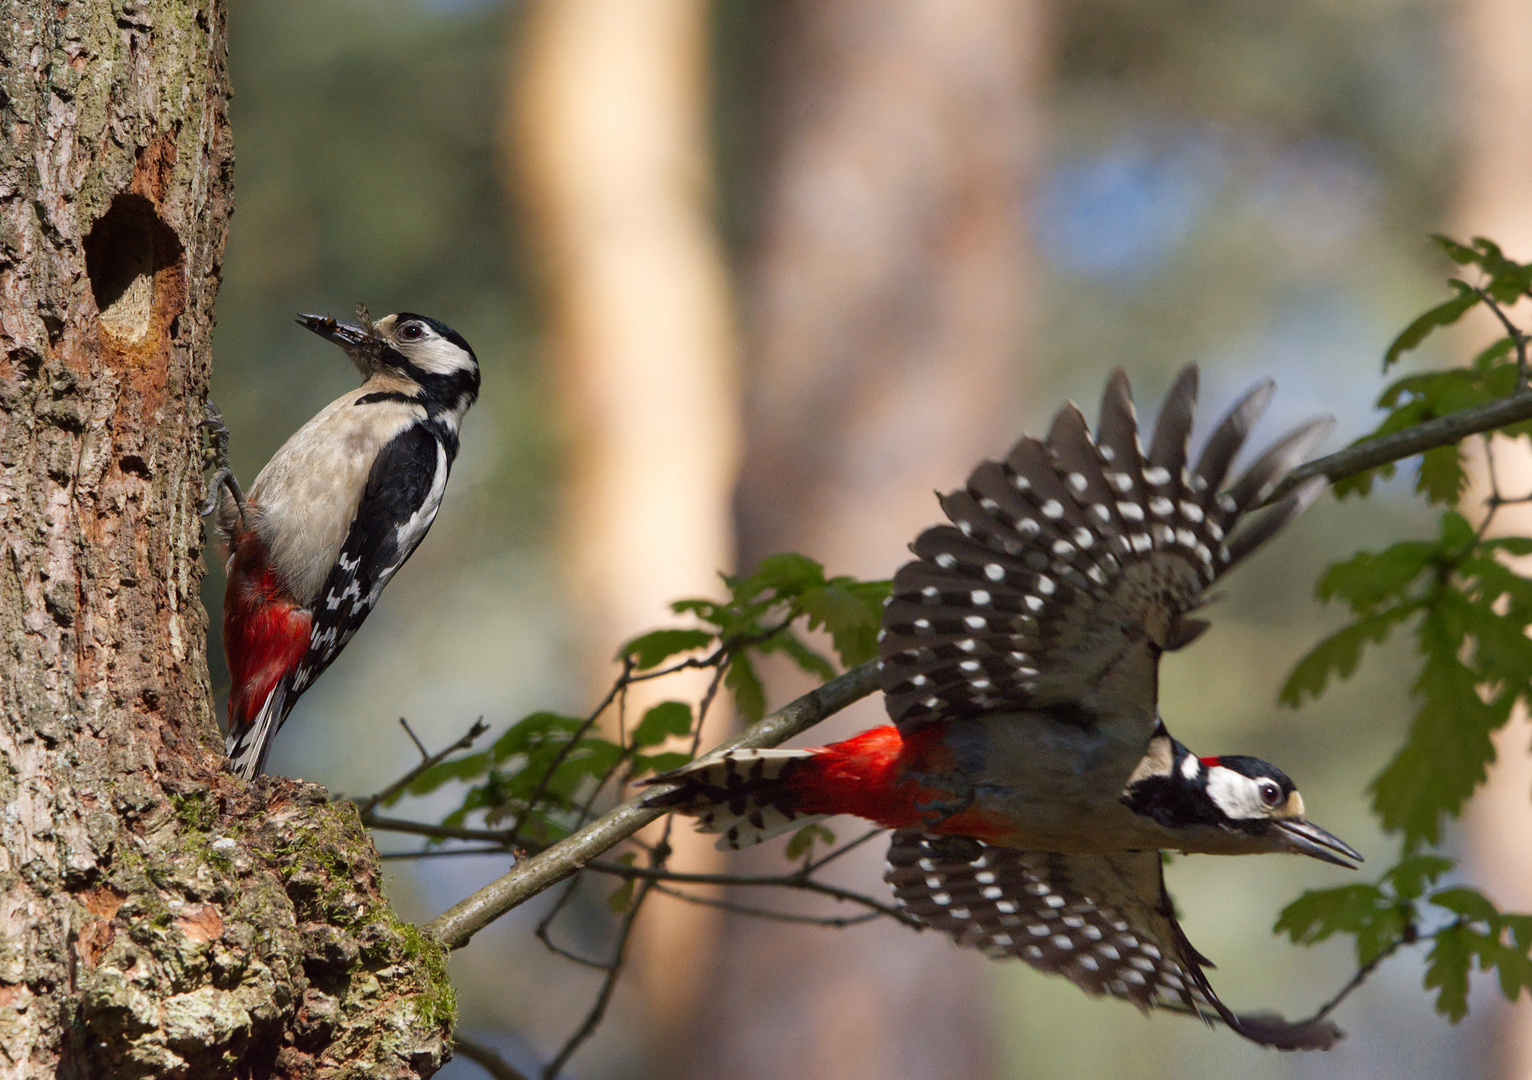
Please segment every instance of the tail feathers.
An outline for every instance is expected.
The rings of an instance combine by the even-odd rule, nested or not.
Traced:
[[[675,790],[650,797],[649,806],[669,808],[697,818],[699,832],[722,834],[716,846],[720,850],[736,850],[759,843],[827,816],[799,809],[799,795],[791,780],[817,755],[813,750],[743,749],[704,759],[648,781],[652,784],[676,783]]]
[[[226,753],[230,761],[231,772],[243,778],[251,779],[262,771],[273,740],[290,710],[287,679],[277,682],[253,718],[247,722],[235,721],[232,716],[226,743]]]

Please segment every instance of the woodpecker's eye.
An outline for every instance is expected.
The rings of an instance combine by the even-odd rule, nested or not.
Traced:
[[[398,333],[399,338],[405,341],[417,341],[423,338],[425,334],[425,329],[421,324],[414,322],[407,322],[399,328]]]
[[[1280,786],[1274,781],[1268,779],[1260,782],[1258,786],[1259,794],[1264,804],[1269,807],[1275,807],[1282,801],[1282,792]]]

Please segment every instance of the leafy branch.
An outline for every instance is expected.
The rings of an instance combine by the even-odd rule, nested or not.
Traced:
[[[697,752],[702,720],[719,688],[727,689],[750,729],[716,749],[777,746],[876,689],[875,641],[886,583],[826,577],[820,565],[800,556],[781,554],[747,577],[725,577],[725,600],[682,600],[672,607],[698,625],[658,630],[627,642],[618,656],[621,672],[597,707],[581,718],[539,712],[516,723],[482,752],[453,756],[474,740],[429,757],[362,807],[373,828],[423,836],[429,847],[396,858],[507,850],[518,857],[512,870],[434,919],[425,929],[450,948],[459,948],[490,922],[556,884],[569,882],[537,935],[553,951],[604,973],[597,1000],[543,1075],[553,1077],[599,1022],[622,965],[628,934],[647,896],[657,893],[759,917],[842,927],[885,916],[918,926],[893,905],[818,881],[815,872],[878,830],[814,859],[813,846],[834,839],[821,825],[805,826],[787,848],[800,867],[778,875],[687,874],[668,869],[668,830],[652,845],[636,841],[637,831],[664,815],[641,799],[619,800],[628,781],[691,761]],[[1464,1014],[1470,968],[1496,971],[1508,998],[1532,986],[1532,916],[1505,913],[1464,885],[1435,887],[1452,864],[1421,849],[1438,843],[1442,820],[1459,814],[1494,756],[1490,738],[1532,688],[1532,583],[1512,571],[1505,557],[1532,554],[1532,538],[1488,536],[1497,509],[1532,497],[1501,492],[1488,433],[1532,436],[1532,390],[1528,390],[1528,338],[1505,312],[1532,284],[1532,267],[1511,262],[1488,240],[1465,245],[1439,240],[1451,258],[1481,272],[1477,283],[1452,279],[1453,297],[1413,321],[1388,349],[1383,368],[1481,304],[1490,309],[1506,332],[1464,368],[1409,374],[1385,387],[1378,404],[1388,412],[1376,430],[1345,449],[1297,468],[1271,500],[1309,476],[1327,475],[1339,496],[1365,495],[1403,459],[1420,456],[1416,491],[1443,509],[1436,539],[1404,541],[1379,552],[1361,552],[1329,568],[1318,586],[1321,599],[1347,604],[1354,619],[1297,663],[1281,696],[1293,707],[1355,673],[1366,649],[1409,627],[1423,661],[1412,688],[1420,705],[1400,749],[1370,788],[1383,826],[1401,835],[1402,859],[1375,882],[1306,893],[1284,909],[1276,929],[1305,945],[1344,933],[1355,938],[1358,970],[1312,1019],[1327,1018],[1387,957],[1416,944],[1428,949],[1427,989],[1435,989],[1437,1008],[1455,1021]],[[610,961],[579,957],[554,942],[553,923],[580,885],[582,869],[619,881],[607,904],[622,918]],[[696,893],[698,885],[805,891],[862,908],[856,915],[802,915]],[[699,668],[714,676],[698,707],[671,700],[652,707],[630,729],[624,710],[632,685]],[[771,652],[784,655],[825,684],[768,716],[755,660]],[[404,794],[424,794],[450,782],[468,784],[462,804],[437,825],[379,815]],[[1453,508],[1468,486],[1461,441],[1484,434],[1492,492],[1476,522]],[[799,627],[827,632],[845,674],[805,641]],[[635,847],[614,859],[601,857],[625,840]]]
[[[1418,706],[1399,749],[1370,786],[1374,810],[1386,830],[1400,835],[1401,860],[1375,883],[1306,893],[1285,909],[1276,926],[1298,943],[1311,943],[1341,932],[1355,937],[1361,978],[1386,955],[1415,942],[1429,945],[1425,986],[1436,991],[1436,1008],[1454,1022],[1466,1015],[1470,970],[1497,971],[1503,994],[1512,1001],[1532,985],[1532,916],[1500,912],[1483,894],[1461,885],[1424,893],[1453,864],[1420,849],[1439,844],[1443,820],[1458,817],[1496,756],[1491,736],[1532,699],[1532,582],[1517,573],[1509,559],[1532,554],[1532,537],[1489,535],[1503,506],[1532,501],[1532,493],[1505,496],[1491,436],[1483,438],[1489,492],[1476,523],[1455,508],[1469,485],[1464,456],[1458,443],[1424,448],[1415,491],[1442,509],[1437,539],[1401,541],[1379,552],[1362,551],[1327,568],[1317,587],[1320,599],[1345,603],[1354,619],[1299,660],[1281,692],[1281,701],[1295,707],[1355,672],[1366,649],[1409,627],[1422,663],[1411,687]],[[1452,424],[1467,413],[1509,415],[1509,405],[1528,397],[1528,337],[1504,311],[1532,289],[1532,265],[1509,261],[1495,243],[1478,237],[1468,246],[1440,236],[1437,241],[1456,264],[1477,269],[1480,281],[1448,280],[1455,296],[1420,315],[1395,340],[1385,355],[1384,371],[1436,330],[1451,325],[1482,304],[1506,333],[1481,350],[1467,367],[1406,375],[1385,388],[1378,405],[1389,411],[1374,436],[1354,449]],[[1368,494],[1375,477],[1392,474],[1392,464],[1335,485],[1337,495]],[[1510,420],[1498,433],[1513,438],[1532,436],[1532,423]]]

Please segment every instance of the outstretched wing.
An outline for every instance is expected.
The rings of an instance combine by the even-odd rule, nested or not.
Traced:
[[[1186,458],[1197,389],[1197,368],[1188,365],[1176,380],[1163,406],[1147,453],[1141,446],[1127,378],[1120,369],[1107,382],[1095,437],[1073,404],[1057,413],[1046,441],[1024,437],[1003,461],[982,463],[964,488],[940,499],[951,524],[927,529],[911,547],[919,558],[899,570],[883,620],[881,678],[890,715],[901,729],[948,719],[1068,706],[1072,719],[1106,712],[1140,718],[1146,741],[1156,719],[1156,666],[1160,652],[1188,644],[1206,625],[1187,614],[1202,604],[1208,586],[1305,508],[1324,486],[1322,477],[1306,483],[1242,528],[1241,523],[1329,431],[1328,416],[1305,424],[1271,447],[1232,485],[1222,488],[1229,466],[1269,399],[1273,385],[1266,380],[1246,394],[1215,429],[1194,468]]]
[[[373,464],[357,514],[314,606],[308,651],[294,672],[288,700],[293,702],[335,659],[369,615],[385,586],[418,546],[437,514],[450,470],[451,456],[447,447],[427,425],[411,425],[386,445]]]
[[[895,832],[885,875],[902,907],[928,925],[951,936],[960,945],[975,947],[994,957],[1016,957],[1045,972],[1062,975],[1093,995],[1107,994],[1129,1000],[1145,1011],[1158,1007],[1192,1012],[1211,1022],[1215,1016],[1248,1039],[1282,1049],[1328,1049],[1341,1035],[1334,1025],[1321,1019],[1293,1025],[1273,1015],[1239,1017],[1220,1001],[1203,972],[1212,965],[1190,944],[1176,919],[1164,883],[1159,852],[1083,855],[1016,851],[961,837],[938,837],[912,829]]]

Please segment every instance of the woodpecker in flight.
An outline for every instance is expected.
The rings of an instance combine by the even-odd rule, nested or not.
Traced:
[[[289,438],[243,495],[227,465],[227,432],[213,407],[208,410],[218,468],[210,503],[229,548],[222,640],[232,681],[228,707],[227,752],[233,772],[248,779],[261,772],[273,739],[299,697],[339,655],[370,613],[385,586],[418,546],[435,519],[458,447],[461,422],[478,395],[481,377],[475,353],[461,335],[436,319],[404,312],[372,322],[359,306],[359,326],[316,315],[298,315],[297,322],[344,349],[363,377],[363,385],[335,400]]]
[[[650,802],[696,816],[724,849],[750,845],[823,816],[850,813],[894,830],[886,877],[905,910],[964,944],[1064,975],[1091,993],[1220,1018],[1248,1039],[1286,1049],[1328,1048],[1340,1033],[1324,1019],[1294,1025],[1270,1015],[1240,1016],[1223,1006],[1202,972],[1207,962],[1183,935],[1163,883],[1161,850],[1222,854],[1294,852],[1350,867],[1359,854],[1309,820],[1292,780],[1270,764],[1246,757],[1199,758],[1171,737],[1157,714],[1157,671],[1160,654],[1190,644],[1208,625],[1190,614],[1208,602],[1208,587],[1302,511],[1324,487],[1323,477],[1306,481],[1256,516],[1284,478],[1330,431],[1330,418],[1310,421],[1279,441],[1225,487],[1230,465],[1272,395],[1270,380],[1249,391],[1214,430],[1194,465],[1187,459],[1198,373],[1189,365],[1172,385],[1146,451],[1141,445],[1127,378],[1116,370],[1106,385],[1095,435],[1072,403],[1057,413],[1046,440],[1023,438],[1002,462],[986,462],[940,504],[952,523],[927,529],[911,547],[917,558],[898,570],[879,635],[881,680],[892,723],[830,746],[804,750],[736,750],[705,758],[652,782],[669,782]]]

